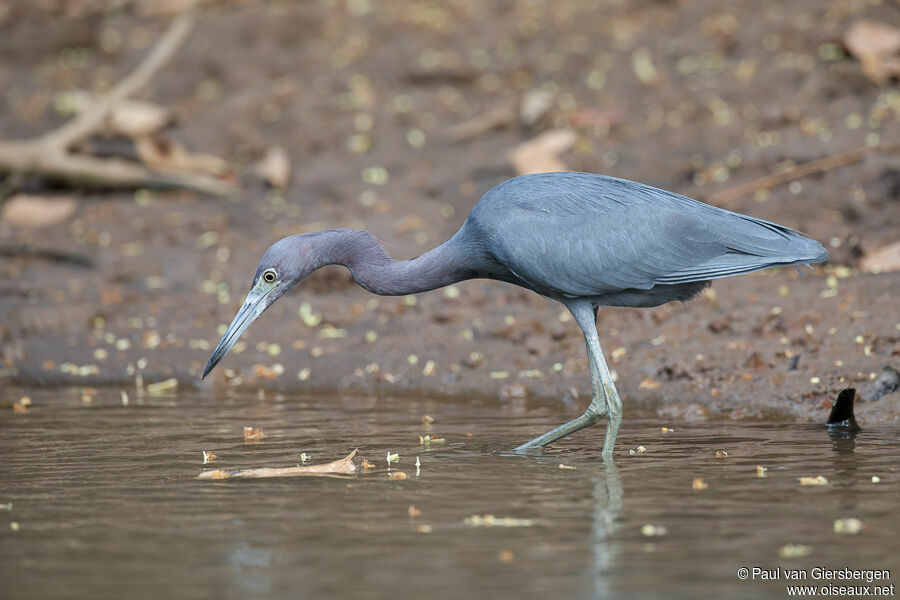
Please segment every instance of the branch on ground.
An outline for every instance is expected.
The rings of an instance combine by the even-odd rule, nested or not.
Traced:
[[[0,170],[13,176],[32,175],[43,177],[79,187],[104,188],[131,188],[140,187],[186,189],[209,195],[229,195],[235,192],[234,186],[220,179],[204,174],[148,166],[115,158],[100,158],[74,153],[70,150],[91,136],[102,133],[109,115],[122,103],[149,83],[152,79],[171,59],[187,36],[192,26],[192,19],[186,15],[174,20],[168,29],[135,70],[119,82],[109,91],[67,123],[32,140],[0,141]]]

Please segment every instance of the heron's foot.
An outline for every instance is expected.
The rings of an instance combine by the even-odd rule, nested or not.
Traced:
[[[515,448],[515,452],[525,452],[534,451],[584,428],[595,424],[605,416],[605,410],[600,411],[596,410],[593,404],[584,414],[573,420]]]
[[[610,412],[607,422],[606,434],[602,451],[602,457],[604,461],[608,460],[612,460],[618,431],[622,421],[621,407],[618,412]]]

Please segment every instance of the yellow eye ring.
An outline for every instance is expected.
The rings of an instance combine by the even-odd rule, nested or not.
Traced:
[[[277,279],[277,275],[275,271],[270,269],[263,273],[263,280],[268,283],[273,283]]]

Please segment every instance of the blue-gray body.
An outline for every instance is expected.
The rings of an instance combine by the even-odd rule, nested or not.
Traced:
[[[653,307],[674,300],[689,300],[714,279],[780,266],[825,262],[829,255],[819,243],[787,227],[703,204],[690,198],[631,181],[584,173],[550,173],[516,177],[493,188],[477,203],[460,229],[446,242],[413,260],[393,260],[369,231],[338,229],[286,237],[272,245],[261,260],[244,304],[214,350],[204,372],[205,378],[254,320],[289,289],[317,269],[330,264],[345,265],[363,288],[380,295],[403,295],[427,291],[467,279],[488,278],[514,283],[565,304],[584,334],[593,390],[591,405],[583,415],[517,448],[523,450],[542,447],[607,417],[607,429],[602,456],[611,457],[622,414],[622,404],[602,352],[596,327],[596,311],[599,306]]]
[[[649,307],[694,296],[710,280],[778,266],[817,263],[827,260],[828,254],[821,244],[787,227],[708,205],[684,196],[631,181],[584,173],[550,173],[518,177],[495,186],[477,203],[459,232],[447,243],[480,250],[482,263],[470,265],[490,277],[507,281],[555,299],[589,298],[594,305]]]

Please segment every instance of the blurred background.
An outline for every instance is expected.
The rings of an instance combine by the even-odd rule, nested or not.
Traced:
[[[691,306],[676,304],[651,311],[601,310],[600,335],[625,397],[660,403],[659,412],[701,419],[716,411],[738,418],[776,411],[817,420],[847,381],[868,381],[900,352],[897,311],[900,223],[900,57],[900,4],[891,0],[724,1],[716,0],[392,1],[0,0],[0,211],[0,374],[22,384],[157,385],[156,391],[195,385],[209,352],[240,304],[262,252],[282,235],[339,227],[366,228],[385,240],[396,258],[411,258],[450,237],[485,190],[518,173],[575,169],[633,179],[802,230],[827,245],[833,261],[802,278],[794,271],[768,272],[721,282]],[[255,325],[211,378],[217,390],[345,391],[500,397],[515,403],[528,398],[586,398],[589,388],[581,336],[561,307],[523,290],[493,282],[468,282],[418,297],[380,298],[359,289],[344,269],[331,267],[315,274]],[[880,407],[879,418],[896,417],[896,408]]]

